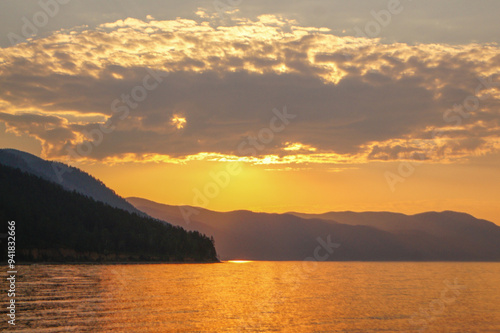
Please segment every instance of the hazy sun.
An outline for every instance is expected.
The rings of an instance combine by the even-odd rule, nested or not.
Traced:
[[[186,123],[186,118],[181,116],[177,115],[174,114],[172,118],[171,119],[171,124],[175,126],[178,129],[183,129]]]

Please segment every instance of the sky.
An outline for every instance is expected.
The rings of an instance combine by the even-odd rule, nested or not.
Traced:
[[[239,0],[192,1],[90,1],[67,0],[7,1],[0,3],[0,147],[24,150],[41,157],[71,164],[96,176],[123,197],[136,196],[163,203],[193,205],[221,211],[241,209],[270,212],[393,211],[411,214],[427,211],[456,210],[500,224],[500,70],[498,1],[397,1],[257,1]]]

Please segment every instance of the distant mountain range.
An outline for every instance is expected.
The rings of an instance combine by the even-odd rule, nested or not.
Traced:
[[[190,230],[197,230],[213,237],[221,259],[278,260],[301,260],[313,257],[316,250],[324,260],[379,260],[436,261],[440,260],[469,261],[500,261],[500,227],[491,222],[474,218],[467,214],[448,211],[442,212],[431,212],[413,215],[383,212],[334,212],[323,214],[308,214],[296,213],[278,214],[256,213],[248,211],[218,212],[190,206],[170,206],[139,198],[126,198],[137,208],[156,218],[164,219]],[[317,247],[328,242],[328,236],[330,241],[340,246],[318,251]]]
[[[130,212],[145,215],[123,199],[112,190],[105,186],[102,182],[83,171],[77,168],[69,166],[59,162],[47,161],[31,154],[17,150],[11,149],[0,149],[0,164],[20,169],[20,170],[58,184],[68,191],[75,191],[89,197],[107,204],[113,207],[122,209]]]

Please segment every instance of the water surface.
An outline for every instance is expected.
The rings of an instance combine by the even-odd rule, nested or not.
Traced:
[[[16,297],[17,309],[16,332],[240,332],[500,332],[500,263],[374,263],[352,262],[247,262],[249,263],[142,265],[36,265],[19,266]],[[0,328],[8,328],[6,310],[3,306]],[[2,281],[2,294],[6,296],[6,283]]]

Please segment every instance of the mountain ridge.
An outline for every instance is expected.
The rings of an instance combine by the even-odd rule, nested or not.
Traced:
[[[357,216],[360,222],[343,220],[323,219],[310,215],[306,218],[290,213],[281,214],[244,211],[216,212],[207,209],[190,206],[177,206],[161,204],[142,198],[130,197],[126,199],[138,208],[157,218],[167,218],[171,223],[214,236],[221,259],[282,260],[301,260],[315,250],[314,245],[318,237],[337,236],[337,241],[344,244],[328,259],[333,260],[457,260],[500,261],[500,227],[489,221],[477,219],[471,215],[447,211],[439,213],[429,212],[412,215],[407,215],[400,213],[348,213]],[[370,216],[379,215],[407,219],[401,223],[394,221],[371,222],[362,220]],[[259,247],[263,247],[270,251],[274,251],[275,256],[263,253]],[[465,221],[449,219],[450,215],[469,219]],[[282,248],[272,246],[273,242],[279,243]],[[193,213],[186,220],[185,212]],[[301,252],[293,247],[303,246]],[[275,229],[276,225],[281,226],[281,230]],[[387,244],[393,246],[389,250]]]
[[[136,208],[118,195],[101,181],[82,170],[59,162],[45,160],[34,155],[21,151],[13,149],[0,149],[0,164],[19,169],[22,171],[38,176],[44,179],[60,185],[67,190],[72,191],[74,190],[82,194],[107,204],[113,207],[118,208],[141,215],[147,215]]]

